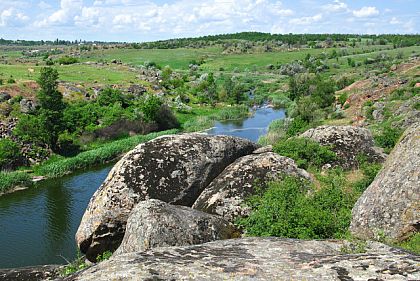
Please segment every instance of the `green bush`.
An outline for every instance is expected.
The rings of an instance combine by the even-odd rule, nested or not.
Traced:
[[[68,65],[72,64],[77,63],[79,62],[77,58],[66,56],[59,58],[57,61],[59,65]]]
[[[280,155],[285,156],[291,158],[296,161],[296,164],[301,168],[307,169],[311,167],[321,168],[325,164],[333,162],[337,157],[335,153],[331,151],[329,147],[322,146],[318,143],[310,139],[304,138],[290,138],[286,140],[281,141],[274,146],[273,150]]]
[[[378,173],[382,167],[382,165],[378,163],[362,163],[360,167],[363,173],[363,178],[357,181],[353,184],[353,188],[356,192],[361,193],[363,193],[366,189],[373,181]]]
[[[113,253],[110,251],[107,251],[103,252],[104,253],[98,255],[96,259],[97,262],[101,262],[107,260],[111,257]]]
[[[263,193],[251,197],[247,202],[252,211],[249,217],[238,220],[237,224],[245,230],[246,235],[255,236],[273,236],[304,239],[316,239],[339,238],[344,236],[350,223],[351,217],[351,209],[355,200],[346,194],[341,188],[339,184],[327,184],[317,192],[309,182],[293,177],[286,177],[281,181],[271,182]]]
[[[311,127],[309,123],[301,118],[299,117],[295,117],[291,122],[286,125],[287,129],[286,130],[286,134],[288,137],[292,137],[304,132]]]
[[[338,99],[341,105],[344,105],[345,101],[346,102],[348,98],[348,93],[346,92],[344,93],[342,93],[339,97]]]
[[[20,151],[20,147],[16,143],[9,139],[2,138],[1,140],[0,138],[0,169],[3,169],[17,160],[21,155]]]
[[[389,125],[385,125],[383,128],[382,132],[374,137],[376,144],[384,149],[385,152],[388,153],[392,150],[398,141],[403,132],[403,130],[399,128],[394,128]]]

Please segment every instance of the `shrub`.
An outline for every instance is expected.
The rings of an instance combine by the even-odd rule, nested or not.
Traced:
[[[12,165],[13,167],[13,163],[19,159],[21,155],[19,146],[16,143],[9,139],[2,138],[1,140],[0,138],[0,169],[11,168]]]
[[[16,83],[16,82],[14,78],[10,77],[7,81],[8,84],[12,84]]]
[[[341,105],[345,105],[343,104],[347,101],[348,97],[348,93],[344,92],[346,93],[342,93],[339,97],[338,99]]]
[[[306,130],[310,128],[310,124],[306,121],[299,117],[295,117],[291,122],[287,123],[286,128],[286,136],[290,137],[295,136],[306,131]]]
[[[120,103],[122,106],[126,106],[126,104],[125,99],[120,90],[109,88],[107,88],[99,92],[97,99],[98,104],[102,106],[107,106],[112,105],[116,103]]]
[[[392,150],[398,141],[403,132],[403,130],[399,128],[394,128],[389,125],[385,125],[383,129],[381,133],[381,134],[375,136],[374,138],[377,145],[383,148],[384,148],[385,152],[388,153]]]
[[[339,238],[345,234],[350,223],[353,198],[344,193],[339,184],[326,184],[320,191],[315,191],[314,187],[308,182],[294,177],[285,177],[282,181],[270,182],[267,189],[262,193],[251,197],[247,202],[252,211],[249,217],[238,220],[238,224],[245,229],[245,234],[253,236],[273,236],[304,239],[316,239]]]
[[[66,56],[59,58],[57,61],[59,65],[68,65],[72,64],[77,63],[79,62],[77,58]]]
[[[296,164],[301,168],[306,169],[310,167],[315,167],[319,168],[326,164],[334,161],[337,157],[335,153],[331,151],[329,147],[322,146],[318,143],[310,139],[304,138],[298,138],[296,137],[281,141],[274,146],[274,151],[280,155],[289,157],[296,161]]]

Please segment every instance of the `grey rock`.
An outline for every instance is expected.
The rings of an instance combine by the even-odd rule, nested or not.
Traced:
[[[5,92],[0,92],[0,103],[3,102],[7,101],[11,99],[11,95],[9,93]]]
[[[332,164],[339,165],[346,169],[358,167],[357,157],[361,154],[367,155],[369,161],[374,162],[382,162],[385,160],[386,156],[379,147],[375,147],[373,138],[369,130],[363,128],[351,126],[322,126],[310,129],[299,136],[312,139],[325,146],[331,146],[331,148],[336,154],[338,158],[337,162]]]
[[[230,222],[234,222],[236,218],[249,215],[250,209],[244,203],[245,199],[250,196],[255,194],[255,187],[258,186],[264,188],[268,181],[282,178],[285,174],[310,179],[310,175],[305,171],[298,168],[293,160],[289,158],[281,156],[271,152],[256,154],[245,156],[240,158],[230,165],[217,177],[212,182],[201,194],[192,207],[208,213],[220,215]]]
[[[127,92],[136,96],[140,96],[147,92],[147,90],[144,86],[136,84],[133,84],[128,87]]]
[[[419,231],[420,225],[420,122],[406,130],[401,140],[390,154],[382,169],[375,179],[359,199],[352,210],[352,220],[350,230],[356,237],[372,239],[377,237],[380,233],[392,239],[403,240],[412,234]]]
[[[269,145],[265,146],[255,150],[253,153],[254,154],[259,154],[264,153],[273,152],[273,147],[272,145]]]
[[[60,272],[63,266],[55,265],[43,265],[41,266],[26,267],[20,268],[4,269],[0,269],[0,280],[5,281],[29,281],[54,280],[60,276]]]
[[[252,153],[258,146],[250,141],[234,137],[224,136],[210,136],[202,134],[185,134],[159,137],[147,143],[141,144],[124,156],[113,168],[104,182],[92,197],[76,234],[76,240],[79,247],[88,259],[94,260],[99,253],[108,250],[115,250],[122,240],[128,215],[136,204],[147,199],[158,199],[173,204],[191,206],[208,184],[230,164],[240,157]]]
[[[167,246],[182,246],[200,244],[207,242],[238,237],[239,233],[234,226],[220,217],[212,215],[183,206],[171,205],[165,202],[155,199],[139,202],[130,215],[127,224],[124,238],[120,246],[114,254],[144,251],[151,248]]]
[[[22,99],[20,102],[20,111],[23,113],[29,113],[34,112],[36,108],[36,102],[28,99]]]
[[[370,242],[366,248],[367,252],[359,254],[343,254],[339,249],[347,244],[343,241],[300,240],[276,238],[245,238],[219,241],[198,245],[179,247],[168,247],[158,248],[144,252],[130,253],[114,256],[109,260],[66,278],[67,281],[81,280],[85,281],[118,280],[274,280],[404,280],[420,280],[419,257],[401,250],[389,247],[380,243]]]

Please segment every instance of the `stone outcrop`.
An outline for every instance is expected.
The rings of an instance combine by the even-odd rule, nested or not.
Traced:
[[[417,124],[407,129],[399,143],[390,154],[381,171],[359,199],[355,205],[352,212],[351,232],[356,236],[361,238],[368,239],[376,238],[378,234],[383,234],[391,239],[402,240],[412,233],[419,231],[420,225],[420,123]]]
[[[420,280],[419,257],[401,250],[389,247],[380,243],[369,242],[366,247],[366,253],[344,254],[339,250],[346,244],[342,241],[299,240],[276,238],[246,238],[217,241],[198,245],[179,247],[168,247],[158,248],[144,252],[117,255],[108,260],[65,279],[69,281],[81,280],[85,281],[120,280],[267,280]]]
[[[115,250],[121,243],[129,213],[138,202],[148,199],[159,199],[172,204],[191,206],[196,200],[205,187],[230,164],[240,157],[250,154],[257,148],[256,144],[240,138],[225,136],[211,136],[200,134],[184,134],[160,137],[146,143],[141,144],[124,156],[113,168],[104,182],[91,199],[76,235],[77,244],[81,250],[90,260],[94,260],[98,254],[106,250]]]
[[[0,269],[0,280],[5,281],[28,281],[55,280],[60,277],[60,272],[63,266],[55,265],[44,265],[42,266],[24,267],[20,268],[8,269]]]
[[[114,254],[144,251],[153,248],[167,246],[181,246],[199,244],[212,241],[238,237],[239,233],[234,226],[220,217],[212,215],[183,206],[169,204],[160,200],[152,199],[138,203],[131,213],[127,223],[124,238],[120,246]]]
[[[358,166],[357,157],[362,154],[368,157],[368,161],[375,162],[382,162],[385,160],[386,156],[379,147],[375,147],[373,138],[369,130],[363,128],[351,126],[322,126],[310,129],[299,136],[309,138],[316,141],[325,146],[331,146],[331,149],[335,152],[338,157],[337,162],[331,164],[339,165],[346,169],[350,169]]]
[[[248,155],[240,158],[230,165],[217,177],[212,182],[201,194],[193,206],[193,208],[209,213],[220,215],[230,222],[234,222],[236,218],[249,215],[250,209],[244,203],[245,199],[250,196],[255,194],[255,186],[264,187],[267,182],[271,180],[279,179],[284,175],[296,176],[310,179],[309,174],[305,171],[298,168],[293,160],[289,158],[281,156],[272,152],[264,152],[266,149],[257,150],[263,153]]]

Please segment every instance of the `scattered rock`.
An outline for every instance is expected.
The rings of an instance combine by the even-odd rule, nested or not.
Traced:
[[[11,99],[11,95],[9,93],[5,92],[0,92],[0,103],[3,102],[7,101]]]
[[[35,111],[36,107],[36,103],[32,100],[26,99],[22,99],[20,102],[20,111],[23,113],[30,113]]]
[[[378,238],[378,234],[383,234],[387,237],[398,240],[402,240],[408,237],[409,235],[419,231],[420,225],[420,123],[417,124],[407,129],[398,145],[394,149],[389,156],[382,170],[356,203],[352,212],[352,220],[350,230],[355,236],[366,239]]]
[[[76,240],[79,247],[88,259],[94,260],[99,253],[108,250],[115,250],[119,245],[123,237],[127,218],[132,209],[138,202],[148,199],[159,199],[172,204],[191,206],[196,200],[205,187],[230,164],[240,157],[252,153],[258,146],[250,141],[230,136],[210,136],[202,134],[185,134],[181,135],[163,136],[138,146],[123,157],[113,168],[105,181],[92,197],[76,234]]]
[[[81,280],[85,281],[118,280],[264,280],[412,280],[420,280],[419,257],[412,254],[379,243],[371,242],[366,245],[366,253],[358,254],[343,254],[340,250],[345,245],[345,241],[331,240],[324,241],[314,240],[300,240],[276,238],[245,238],[211,242],[199,245],[176,247],[166,247],[158,248],[144,252],[130,253],[113,256],[111,259],[64,279],[68,281]]]
[[[361,154],[368,156],[368,161],[377,162],[382,162],[385,160],[386,156],[379,147],[375,147],[373,138],[369,130],[363,128],[351,126],[321,126],[316,128],[310,129],[299,136],[312,139],[325,146],[331,146],[331,149],[338,155],[338,161],[331,164],[339,165],[346,169],[356,168],[358,165],[357,157]]]
[[[245,156],[240,158],[230,165],[216,178],[212,182],[201,194],[192,207],[208,213],[220,215],[230,222],[234,222],[236,218],[249,215],[250,208],[244,205],[244,200],[248,197],[255,194],[255,184],[263,187],[270,180],[280,179],[284,175],[292,175],[310,179],[309,174],[305,171],[298,168],[293,160],[268,151],[267,153],[256,154]]]
[[[199,244],[212,241],[238,237],[239,233],[234,226],[220,217],[208,214],[192,209],[189,207],[172,205],[156,199],[153,199],[141,202],[133,209],[128,220],[124,238],[120,246],[114,254],[144,251],[153,248],[167,246],[181,246]]]
[[[133,84],[128,87],[127,92],[136,96],[140,96],[147,92],[146,88],[144,86],[135,84]]]

